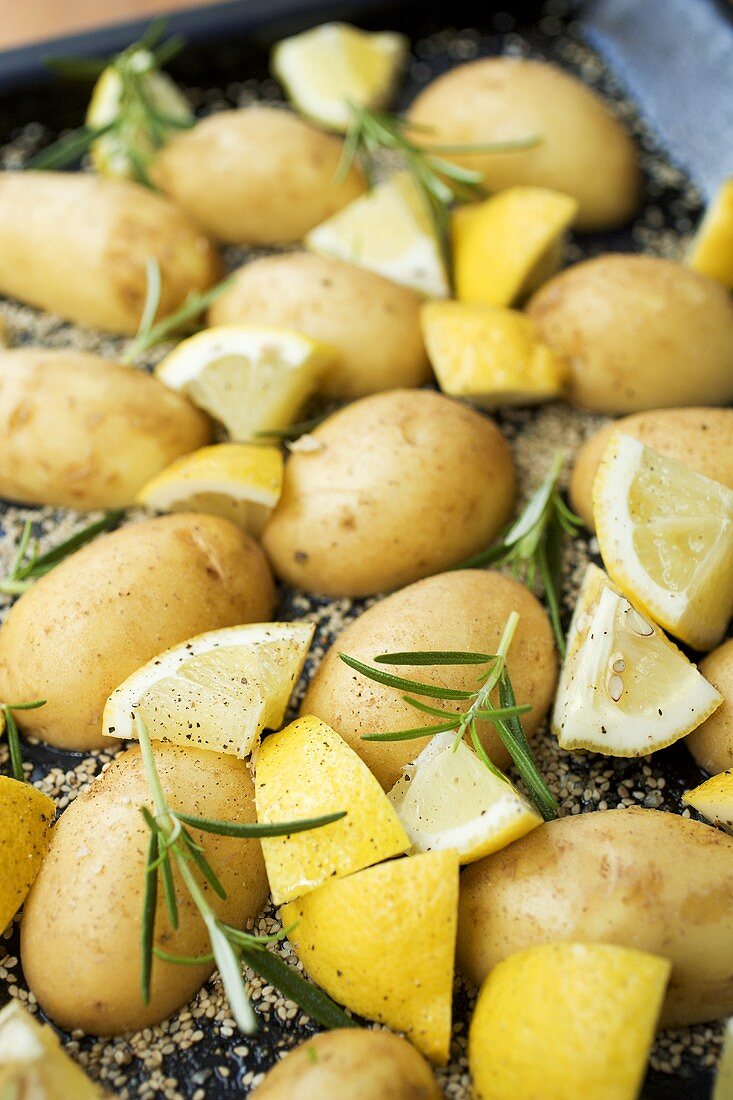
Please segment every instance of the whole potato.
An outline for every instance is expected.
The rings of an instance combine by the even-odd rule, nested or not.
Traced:
[[[658,257],[626,254],[608,254],[573,265],[544,285],[531,299],[527,308],[546,344],[569,360],[571,375],[567,399],[571,404],[593,411],[615,414],[686,405],[722,405],[733,400],[733,301],[724,287],[680,263]]]
[[[349,1100],[440,1100],[441,1095],[430,1067],[423,1057],[407,1040],[387,1031],[377,1031],[360,1028],[345,1028],[319,1034],[298,1045],[270,1069],[261,1083],[252,1093],[252,1100],[342,1100],[348,1096]]]
[[[263,532],[263,542],[278,576],[297,587],[328,595],[364,596],[394,588],[457,564],[488,545],[511,514],[515,493],[514,465],[508,445],[495,423],[464,405],[433,392],[397,390],[364,398],[332,415],[312,432],[315,448],[292,454],[286,463],[282,495]]]
[[[69,1030],[79,1028],[96,1035],[116,1034],[156,1024],[189,1001],[211,973],[214,965],[184,966],[153,959],[150,1003],[142,1002],[140,938],[149,834],[139,808],[153,805],[138,746],[123,752],[65,811],[53,831],[50,849],[25,905],[21,930],[21,947],[25,977],[40,1005],[56,1024]],[[173,810],[240,823],[256,821],[253,783],[246,763],[228,755],[160,744],[153,751],[167,801]],[[219,836],[191,830],[228,895],[221,900],[202,878],[201,889],[219,918],[239,928],[260,912],[267,898],[267,881],[259,840]],[[155,945],[173,954],[195,956],[211,952],[208,934],[189,893],[174,870],[180,922],[175,932],[169,922],[161,889],[158,896],[155,925]]]
[[[362,173],[353,165],[344,181],[337,177],[343,146],[342,141],[316,128],[289,111],[260,105],[215,113],[167,141],[152,166],[151,175],[157,187],[175,199],[211,235],[227,243],[262,245],[299,241],[312,228],[335,213],[366,190]]]
[[[609,228],[626,222],[636,211],[640,196],[640,177],[634,144],[621,124],[592,90],[554,65],[536,60],[494,56],[459,65],[429,84],[418,96],[407,113],[410,120],[433,131],[419,134],[420,143],[498,143],[536,137],[538,143],[527,150],[499,153],[450,154],[447,159],[484,173],[487,188],[494,192],[514,185],[531,185],[549,188],[575,197],[580,205],[575,225],[584,230]]]
[[[0,699],[22,702],[45,698],[46,705],[36,710],[15,712],[21,729],[62,749],[110,747],[100,725],[107,696],[130,674],[161,651],[199,633],[226,626],[269,620],[274,603],[273,581],[261,548],[235,524],[221,517],[181,513],[134,523],[101,537],[71,555],[18,599],[0,630]]]
[[[684,740],[698,765],[711,775],[733,768],[733,639],[729,639],[706,656],[700,663],[699,667],[702,674],[723,696],[723,704]]]
[[[435,720],[420,721],[421,715],[402,699],[403,693],[362,677],[338,658],[341,652],[370,664],[378,654],[409,650],[452,650],[494,653],[510,611],[517,611],[520,618],[507,663],[518,703],[531,703],[532,709],[521,719],[529,737],[538,729],[552,701],[557,677],[557,657],[549,619],[540,604],[526,587],[494,571],[460,570],[424,579],[390,596],[365,611],[341,632],[313,677],[302,704],[301,713],[316,715],[338,732],[364,760],[386,790],[398,780],[402,767],[413,760],[427,744],[427,738],[398,742],[369,742],[360,739],[364,734],[412,728]],[[476,666],[438,666],[409,670],[379,666],[400,675],[463,690],[476,688]],[[489,721],[478,722],[479,736],[493,760],[502,768],[508,765],[510,757]],[[460,710],[464,703],[439,702],[448,713]]]
[[[6,172],[0,172],[0,292],[78,323],[119,333],[134,334],[138,328],[147,289],[146,262],[156,258],[162,274],[161,297],[158,317],[172,312],[191,292],[204,290],[217,280],[221,269],[220,260],[208,239],[177,204],[135,182],[108,179],[81,172]]]
[[[212,437],[208,419],[190,403],[146,373],[122,367],[91,354],[61,350],[22,348],[0,351],[0,496],[10,500],[83,509],[125,507],[131,505],[139,488],[179,456],[205,445]]]
[[[214,302],[209,312],[210,325],[246,323],[268,324],[290,328],[329,345],[338,353],[334,364],[321,384],[321,394],[330,399],[351,399],[390,388],[417,386],[428,380],[430,371],[419,320],[421,299],[414,291],[354,265],[306,252],[262,257],[238,269],[233,285]]]
[[[506,848],[470,866],[461,877],[457,957],[460,970],[477,986],[502,959],[527,947],[550,942],[599,942],[631,947],[670,959],[673,968],[662,1018],[663,1026],[682,1026],[706,1021],[733,1013],[733,838],[711,827],[670,813],[636,807],[572,816],[546,823]]]

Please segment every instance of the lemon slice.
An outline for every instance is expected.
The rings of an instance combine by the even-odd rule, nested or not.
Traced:
[[[454,851],[428,853],[391,861],[327,883],[281,909],[280,916],[294,950],[310,977],[337,1001],[361,1015],[404,1033],[427,1058],[443,1065],[449,1054],[458,896],[458,857]]]
[[[733,177],[723,183],[707,210],[688,251],[687,262],[696,270],[720,282],[729,289],[733,290]]]
[[[334,353],[323,344],[290,330],[260,326],[230,325],[206,329],[182,342],[158,364],[155,372],[160,381],[175,390],[185,392],[193,402],[221,422],[233,440],[243,442],[252,440],[258,432],[284,428],[293,423],[304,404],[317,388],[322,375],[334,358]]]
[[[500,779],[489,770],[470,747],[462,740],[454,750],[455,734],[448,732],[435,735],[413,763],[405,765],[402,775],[388,795],[416,851],[443,850],[448,849],[457,851],[461,863],[472,862],[511,843],[542,823],[542,818],[507,780]]]
[[[252,751],[262,730],[281,726],[293,688],[299,678],[313,635],[314,625],[303,623],[268,623],[237,626],[204,633],[163,652],[134,673],[110,695],[105,706],[102,729],[106,736],[124,739],[136,738],[134,717],[138,715],[145,721],[151,739],[213,750],[245,757]]]
[[[300,111],[322,125],[342,132],[347,129],[350,121],[349,103],[373,109],[386,107],[392,95],[398,75],[404,64],[409,44],[405,36],[395,33],[369,33],[344,23],[327,23],[282,41],[274,47],[271,66],[274,75],[283,84],[292,103]]]
[[[18,1000],[13,999],[0,1012],[0,1096],[5,1100],[76,1100],[104,1100],[104,1094],[71,1059],[62,1046],[54,1030],[48,1025],[41,1025]]]
[[[284,463],[281,450],[276,447],[231,443],[202,448],[175,461],[142,488],[135,499],[137,503],[162,512],[182,511],[207,513],[230,519],[253,535],[259,535],[281,495]]]
[[[685,793],[682,801],[695,809],[714,824],[722,826],[729,830],[733,830],[733,769],[721,773],[711,778],[692,790]]]
[[[593,488],[593,512],[601,555],[611,577],[638,606],[673,635],[696,649],[709,650],[722,640],[733,609],[733,490],[696,472],[675,459],[665,457],[628,435],[614,434],[599,465]]]
[[[568,635],[566,659],[561,672],[551,724],[561,746],[567,750],[586,749],[607,755],[633,757],[656,751],[680,739],[706,719],[722,703],[722,696],[706,681],[695,666],[643,615],[611,584],[603,571],[590,564],[581,588]]]
[[[399,172],[347,206],[307,234],[305,244],[313,251],[348,261],[373,271],[395,282],[412,288],[427,296],[446,297],[449,293],[449,285],[438,238],[425,203],[409,173]]]
[[[537,946],[510,956],[495,967],[482,986],[470,1026],[468,1053],[474,1096],[494,1100],[577,1100],[581,1097],[608,1100],[633,1100],[639,1095],[670,971],[669,961],[637,950],[608,945],[567,943]]]
[[[380,784],[350,746],[328,726],[315,717],[305,716],[263,741],[257,757],[255,779],[257,815],[260,822],[273,822],[321,816],[345,810],[346,817],[319,830],[286,837],[262,838],[262,848],[274,904],[295,899],[335,877],[342,877],[406,851],[410,842]]]
[[[0,934],[4,931],[27,896],[48,848],[50,828],[55,818],[56,808],[53,800],[29,784],[4,776],[0,776]]]

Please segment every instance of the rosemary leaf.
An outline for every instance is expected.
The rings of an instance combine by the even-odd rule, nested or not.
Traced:
[[[151,831],[149,842],[147,865],[146,869],[141,940],[142,961],[141,972],[141,985],[143,1002],[148,1005],[150,998],[150,991],[154,946],[154,930],[157,902],[157,863],[159,856],[159,839],[157,831]]]
[[[445,717],[450,718],[454,717],[456,712],[448,711],[443,708],[435,707],[425,703],[408,695],[402,695],[402,700],[415,709],[421,712],[437,717]]]
[[[46,704],[46,700],[35,700],[35,701],[23,703],[14,703],[2,704],[12,711],[22,710],[20,711],[35,710]]]
[[[472,692],[463,690],[446,688],[438,685],[432,685],[410,680],[381,671],[345,654],[340,652],[339,656],[342,661],[354,670],[383,685],[400,689],[424,696],[448,700],[464,700],[472,698]]]
[[[200,849],[190,837],[186,830],[183,830],[182,837],[191,858],[197,866],[206,880],[214,891],[222,900],[227,898],[226,890],[206,858]]]
[[[346,817],[346,811],[341,811],[319,817],[288,822],[272,823],[232,823],[180,813],[176,815],[182,822],[205,832],[234,837],[272,837],[285,836],[325,826]]]
[[[254,433],[255,438],[272,439],[286,441],[290,441],[310,432],[321,423],[329,413],[323,413],[309,419],[291,424],[287,427],[280,429],[273,428],[260,430]]]
[[[160,948],[153,946],[153,954],[163,961],[180,965],[195,966],[211,963],[215,961],[213,953],[205,954],[198,956],[184,956],[169,953]]]
[[[2,708],[5,720],[5,728],[12,773],[14,778],[21,782],[25,781],[25,778],[20,740],[19,730],[11,709],[4,705]]]
[[[104,517],[86,526],[62,542],[36,558],[34,570],[48,571],[76,550],[91,541],[100,534],[107,531],[116,526],[125,514],[124,509],[108,511]]]
[[[92,58],[62,58],[51,57],[44,59],[44,66],[55,74],[64,78],[75,80],[96,80],[108,65],[108,59]]]
[[[113,129],[115,123],[111,122],[105,125],[95,128],[82,127],[68,134],[33,156],[25,164],[25,170],[56,170],[68,167],[77,162],[89,150],[93,143]]]
[[[411,740],[453,730],[459,723],[461,715],[453,715],[454,721],[449,721],[452,715],[446,714],[446,721],[441,724],[387,732],[361,735],[360,739],[369,742],[395,742]]]
[[[172,866],[169,855],[166,851],[165,853],[161,853],[163,857],[160,867],[160,874],[166,906],[171,927],[176,931],[179,926],[179,917]]]
[[[375,662],[396,665],[428,666],[441,665],[449,665],[454,666],[471,664],[484,665],[496,659],[496,655],[470,652],[454,651],[416,651],[412,652],[399,652],[380,655],[373,658]]]
[[[321,990],[302,977],[278,956],[263,948],[245,948],[240,949],[242,957],[252,970],[296,1004],[308,1015],[323,1027],[331,1029],[358,1026],[358,1024]]]
[[[0,580],[0,593],[15,595],[20,595],[32,586],[34,582],[47,573],[68,556],[103,532],[116,525],[124,514],[122,510],[110,511],[101,519],[90,524],[59,544],[39,556],[36,544],[30,546],[32,527],[31,521],[26,521],[9,573]]]

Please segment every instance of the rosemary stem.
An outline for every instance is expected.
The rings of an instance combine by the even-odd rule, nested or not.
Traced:
[[[150,738],[145,724],[140,715],[135,715],[135,724],[145,771],[153,798],[157,818],[167,821],[169,817],[167,805],[155,762]]]
[[[21,595],[32,587],[33,581],[29,579],[25,580],[21,579],[13,579],[7,578],[0,581],[0,593],[8,595]]]

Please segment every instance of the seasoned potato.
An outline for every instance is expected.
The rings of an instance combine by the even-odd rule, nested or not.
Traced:
[[[729,639],[705,657],[700,663],[700,670],[722,695],[724,700],[718,710],[688,736],[685,742],[697,763],[707,772],[713,775],[733,768],[733,639]]]
[[[404,701],[401,692],[366,679],[340,661],[339,652],[369,663],[379,654],[408,650],[457,650],[494,653],[509,613],[515,609],[521,616],[508,658],[508,667],[518,702],[530,703],[533,709],[523,716],[523,726],[530,737],[537,729],[552,702],[557,675],[557,658],[549,619],[540,604],[524,586],[494,571],[461,570],[424,579],[374,605],[349,624],[335,641],[310,683],[300,713],[317,715],[345,738],[372,770],[386,790],[391,788],[399,777],[403,765],[413,760],[427,744],[427,738],[400,742],[368,742],[360,739],[363,734],[420,726],[420,715]],[[476,666],[437,667],[408,670],[382,666],[392,672],[463,690],[476,688]],[[479,735],[494,761],[503,768],[510,759],[491,722],[478,722]],[[440,703],[447,712],[460,709],[461,704]]]
[[[428,85],[413,102],[408,116],[414,123],[431,128],[432,134],[420,133],[420,142],[491,143],[538,137],[538,144],[521,152],[450,155],[447,159],[484,173],[486,185],[491,193],[514,185],[533,185],[561,191],[579,200],[577,227],[586,230],[606,228],[625,223],[637,209],[640,193],[640,179],[635,149],[630,137],[596,94],[573,77],[553,65],[534,60],[494,56],[457,66]]]
[[[577,455],[570,479],[569,492],[571,504],[590,530],[594,529],[592,510],[592,488],[598,466],[613,433],[617,430],[638,439],[664,456],[674,458],[684,463],[692,469],[733,489],[733,409],[697,407],[688,408],[658,409],[631,415],[604,425],[587,440]]]
[[[21,945],[25,978],[44,1011],[60,1026],[101,1035],[122,1033],[157,1023],[189,1001],[213,970],[213,965],[183,966],[154,959],[149,1005],[142,1002],[140,936],[149,833],[138,808],[152,802],[138,746],[125,751],[66,810],[53,831],[50,850],[26,903],[22,920]],[[169,806],[185,813],[243,823],[256,821],[253,784],[246,763],[228,755],[158,744],[153,752]],[[266,875],[259,842],[192,831],[228,895],[223,901],[203,882],[202,890],[218,917],[240,928],[259,913],[267,898]],[[195,956],[210,952],[208,934],[190,896],[175,871],[180,914],[179,930],[171,929],[161,891],[157,902],[155,944],[173,954]]]
[[[278,244],[302,240],[306,232],[364,192],[365,185],[361,172],[354,166],[343,181],[337,177],[343,146],[340,140],[321,131],[290,112],[265,105],[214,113],[191,129],[182,131],[164,146],[153,165],[151,175],[158,188],[175,198],[209,234],[227,243]]]
[[[133,334],[137,329],[146,292],[146,261],[157,258],[163,279],[159,317],[177,308],[190,292],[203,290],[215,282],[220,273],[220,261],[210,242],[177,204],[139,184],[82,173],[0,172],[0,292],[75,322],[120,333]]]
[[[133,503],[137,492],[147,481],[181,455],[201,447],[211,439],[211,427],[207,418],[186,400],[144,372],[122,367],[89,353],[21,347],[15,350],[0,350],[0,496],[14,501],[85,509],[126,507]]]
[[[684,265],[658,257],[624,254],[608,254],[574,265],[544,285],[526,307],[546,344],[568,359],[572,374],[567,398],[571,404],[594,411],[615,414],[686,405],[722,405],[733,400],[733,301],[725,288]]]
[[[663,1026],[681,1026],[710,1020],[733,1013],[733,838],[706,825],[671,814],[636,807],[567,817],[543,825],[508,847],[470,866],[461,877],[458,940],[458,966],[478,986],[497,963],[513,953],[542,942],[601,942],[631,947],[670,959],[673,970],[662,1017]]]
[[[268,324],[290,328],[327,344],[337,352],[337,359],[321,385],[321,393],[327,398],[350,399],[387,389],[420,385],[431,376],[419,322],[420,297],[413,291],[365,269],[334,259],[305,252],[264,257],[245,265],[236,274],[234,284],[213,303],[208,316],[212,325],[244,323]]]
[[[487,546],[510,516],[515,494],[514,466],[509,447],[494,423],[471,409],[433,392],[397,390],[364,398],[329,417],[311,433],[317,447],[291,455],[286,464],[282,495],[263,533],[263,541],[278,576],[297,587],[328,595],[362,596],[388,590],[452,566]]]
[[[360,1028],[345,1028],[319,1034],[300,1044],[270,1069],[265,1078],[252,1094],[252,1100],[343,1100],[347,1095],[350,1100],[440,1100],[441,1094],[428,1063],[408,1041],[388,1031],[377,1031]]]
[[[273,582],[261,548],[234,523],[219,517],[181,513],[128,525],[83,547],[34,584],[15,604],[0,631],[0,698],[22,702],[45,698],[45,707],[15,713],[21,729],[63,749],[85,749],[110,746],[102,733],[101,716],[108,696],[127,676],[164,649],[204,631],[237,624],[269,620],[274,602]]]

